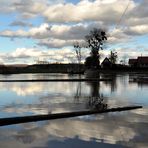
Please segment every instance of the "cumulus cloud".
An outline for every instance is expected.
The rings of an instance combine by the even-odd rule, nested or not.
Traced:
[[[81,24],[67,25],[66,24],[60,25],[50,25],[46,23],[44,23],[37,27],[33,27],[31,28],[27,31],[20,29],[15,31],[9,30],[5,30],[0,32],[1,37],[2,36],[9,37],[30,37],[36,39],[40,39],[51,38],[49,37],[53,38],[66,40],[71,39],[84,39],[84,36],[89,33],[90,30],[95,27],[103,27],[100,25],[101,24],[96,22],[96,23],[85,24]]]
[[[14,12],[15,11],[15,7],[13,7],[13,3],[20,1],[18,0],[10,0],[12,1],[6,0],[2,0],[0,1],[1,7],[0,12],[3,13],[7,13]]]
[[[42,39],[44,40],[40,40],[38,44],[38,45],[42,46],[46,46],[48,48],[60,48],[66,46],[72,46],[74,44],[74,40],[67,40],[53,39],[48,39],[50,40],[46,39]]]
[[[4,53],[2,54],[4,55],[0,55],[0,59],[1,57],[2,61],[6,61],[4,62],[8,64],[17,63],[23,63],[21,62],[28,64],[34,62],[34,58],[36,58],[40,56],[40,57],[44,56],[44,51],[41,51],[37,49],[29,48],[30,49],[24,48],[18,48],[12,52]]]
[[[14,2],[15,7],[17,11],[22,11],[20,14],[24,13],[25,14],[29,13],[33,15],[39,15],[38,12],[43,17],[45,17],[48,21],[48,23],[44,23],[37,27],[32,27],[27,31],[19,29],[15,31],[7,30],[0,31],[0,35],[6,37],[30,37],[35,39],[39,39],[52,38],[55,42],[55,40],[63,40],[59,44],[62,42],[64,46],[64,40],[81,39],[83,39],[86,34],[88,34],[89,30],[95,27],[99,28],[103,26],[112,27],[109,25],[120,25],[118,22],[123,12],[128,4],[129,4],[127,13],[125,18],[122,19],[121,25],[127,25],[127,27],[121,28],[124,30],[119,32],[117,37],[117,31],[114,37],[112,32],[112,36],[111,40],[114,41],[121,39],[120,41],[122,41],[130,35],[142,35],[147,33],[147,24],[141,24],[146,22],[147,17],[143,13],[139,18],[138,15],[133,15],[135,11],[141,14],[141,12],[137,11],[143,8],[146,12],[147,11],[144,4],[147,3],[144,1],[143,3],[137,4],[133,1],[126,0],[126,1],[119,0],[105,1],[97,0],[93,1],[83,0],[76,4],[68,3],[50,3],[45,0],[42,4],[40,0],[36,1],[32,0],[30,1],[24,1]],[[54,24],[50,26],[49,22],[55,23],[60,22],[78,22],[73,25],[63,24],[58,25]],[[19,22],[15,21],[10,25],[30,25],[23,22]],[[46,42],[39,41],[39,45],[48,45],[44,43]],[[92,23],[82,23],[88,21]]]
[[[35,0],[25,1],[21,0],[21,1],[13,3],[13,7],[15,7],[15,10],[20,13],[23,18],[31,18],[37,16],[38,13],[44,11],[42,10],[46,9],[46,7],[47,1],[45,0],[42,2],[40,0],[34,1]]]
[[[14,31],[8,30],[2,31],[1,30],[0,35],[4,37],[19,38],[21,37],[37,39],[38,43],[38,45],[44,45],[48,47],[57,47],[72,46],[75,41],[80,41],[81,43],[83,39],[84,41],[84,36],[88,34],[90,30],[91,30],[94,28],[102,28],[102,26],[97,22],[94,23],[86,24],[79,23],[81,24],[67,25],[50,25],[46,23],[42,24],[38,27],[33,27],[27,31],[21,29]]]
[[[131,36],[134,35],[144,35],[148,33],[148,25],[135,25],[137,26],[132,26],[128,28],[125,30],[126,34],[131,35]]]
[[[3,63],[7,64],[18,63],[33,64],[37,62],[37,60],[43,61],[47,61],[51,63],[59,62],[60,63],[76,63],[77,61],[76,54],[73,48],[70,48],[69,47],[65,48],[52,50],[46,50],[34,48],[18,48],[12,52],[0,54],[0,62]],[[134,58],[141,55],[141,50],[139,50],[144,48],[142,47],[138,47],[139,51],[135,48],[124,47],[119,47],[115,49],[118,54],[118,62],[120,62],[120,60],[125,60],[127,63],[128,58]],[[106,57],[108,57],[110,53],[110,50],[106,49],[104,49],[104,50],[100,52],[101,56],[101,61]],[[90,50],[88,49],[82,49],[82,62],[84,62],[86,57],[89,56]],[[147,48],[145,48],[142,52],[143,55],[148,56]]]
[[[70,48],[65,48],[53,50],[45,50],[33,48],[18,48],[12,52],[3,54],[0,54],[0,58],[3,63],[4,60],[6,64],[19,63],[33,64],[38,61],[36,60],[41,60],[48,61],[50,63],[60,62],[61,63],[76,63],[77,61],[76,55],[74,50]],[[89,51],[84,49],[82,51],[82,62],[84,62],[85,58],[89,55]]]
[[[32,27],[33,25],[31,23],[20,21],[15,21],[11,23],[10,26],[15,26],[28,27]]]
[[[147,0],[143,0],[139,3],[136,3],[134,8],[133,9],[129,11],[129,15],[131,16],[131,15],[137,18],[147,18],[147,14],[148,12],[147,8],[148,2]]]
[[[69,3],[65,4],[61,4],[49,6],[48,7],[43,13],[43,17],[44,15],[46,17],[48,21],[55,22],[70,22],[89,21],[102,21],[111,24],[113,23],[114,24],[121,15],[127,4],[128,1],[129,3],[129,0],[124,1],[120,0],[118,1],[116,0],[107,2],[107,1],[96,0],[94,1],[83,0],[76,4]],[[132,8],[134,4],[131,0],[130,2],[131,2],[130,8]],[[112,14],[113,15],[108,15],[108,14]]]
[[[53,0],[55,1],[49,0],[26,0],[28,1],[20,0],[10,0],[12,1],[6,0],[2,0],[0,1],[1,7],[0,12],[3,13],[13,13],[17,12],[18,14],[21,18],[25,18],[29,19],[30,18],[35,17],[40,13],[46,9],[47,9],[48,4],[49,5],[51,5],[59,3],[64,3],[64,0]]]
[[[33,27],[28,31],[27,31],[20,29],[16,31],[7,30],[0,32],[1,37],[2,36],[9,37],[13,38],[11,37],[27,37],[38,38],[42,38],[43,36],[46,37],[47,35],[47,30],[48,24],[42,24],[41,26],[37,27]]]
[[[130,36],[125,33],[124,29],[120,28],[116,28],[112,30],[108,33],[108,43],[119,43],[126,42],[130,40]]]
[[[18,30],[14,29],[5,29],[0,32],[0,36],[5,37],[12,38],[33,38],[40,47],[44,46],[48,48],[60,48],[62,49],[67,46],[72,46],[75,41],[81,42],[84,38],[85,34],[86,36],[92,28],[102,28],[107,30],[108,38],[108,42],[110,45],[114,43],[118,44],[121,43],[128,43],[132,40],[137,36],[142,36],[148,34],[148,24],[147,26],[148,19],[147,15],[148,11],[147,6],[147,0],[143,0],[142,2],[136,2],[133,0],[124,0],[126,1],[118,0],[109,0],[111,1],[103,0],[82,0],[76,3],[72,3],[62,0],[49,1],[47,0],[28,0],[30,1],[17,0],[7,1],[1,0],[0,3],[2,7],[1,11],[4,13],[9,12],[14,12],[17,16],[15,20],[9,24],[12,28],[15,26],[19,27],[23,27],[27,26],[29,28],[19,28]],[[39,25],[33,26],[28,19],[25,19],[25,21],[19,21],[23,18],[33,18],[31,17],[40,17],[44,19]],[[128,8],[122,19],[121,17],[128,4]],[[31,58],[27,56],[22,54],[22,57]],[[7,56],[6,60],[11,56]],[[3,61],[2,57],[0,61]],[[117,27],[114,29],[115,25]],[[14,55],[12,58],[14,59]],[[122,20],[119,22],[120,19]]]

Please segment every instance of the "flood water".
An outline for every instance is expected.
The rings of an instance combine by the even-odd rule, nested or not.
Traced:
[[[95,109],[97,102],[104,104],[109,108],[136,105],[143,105],[142,109],[120,112],[108,113],[70,118],[27,123],[5,126],[0,127],[0,147],[3,148],[44,148],[77,148],[81,147],[90,148],[99,148],[97,147],[106,148],[123,148],[127,147],[140,148],[146,148],[148,144],[148,83],[140,84],[133,82],[128,82],[132,77],[141,74],[129,73],[119,73],[115,74],[99,74],[103,78],[111,78],[113,81],[93,82],[0,82],[0,118],[10,117],[31,115],[46,114],[66,112]],[[17,79],[61,79],[61,78],[65,79],[79,78],[79,75],[53,74],[19,74],[15,75],[0,75],[0,80]],[[85,76],[81,76],[82,79]]]

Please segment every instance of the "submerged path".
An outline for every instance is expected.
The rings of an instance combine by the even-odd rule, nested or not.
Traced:
[[[0,80],[0,82],[81,82],[88,81],[92,82],[103,81],[110,81],[113,79],[93,79],[95,78],[91,79],[93,78],[87,78],[89,79],[83,78],[85,79],[38,79],[24,80],[20,79],[22,80]]]
[[[124,107],[121,107],[108,109],[98,110],[91,110],[81,111],[73,112],[57,113],[53,114],[39,115],[26,116],[18,117],[2,118],[0,118],[0,126],[2,126],[16,124],[31,122],[41,121],[48,120],[59,119],[63,118],[67,118],[79,116],[89,115],[94,114],[98,114],[112,112],[124,111],[136,109],[142,108],[142,106],[128,106]]]

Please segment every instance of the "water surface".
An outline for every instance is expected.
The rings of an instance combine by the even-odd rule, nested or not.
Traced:
[[[121,148],[125,147],[146,148],[148,144],[148,115],[147,117],[148,109],[148,84],[141,84],[130,82],[129,81],[132,77],[137,75],[139,76],[143,74],[120,73],[116,74],[101,74],[101,78],[112,78],[113,81],[99,82],[32,82],[10,82],[0,82],[0,118],[9,117],[53,113],[57,113],[91,109],[95,108],[97,103],[105,104],[108,108],[135,105],[142,105],[143,109],[121,112],[96,115],[84,116],[72,118],[44,121],[7,126],[0,127],[0,146],[7,148],[12,147],[31,148],[41,148],[51,147],[49,148],[69,147],[73,148],[78,147],[91,147],[96,148],[100,147],[111,148],[117,147]],[[79,75],[53,74],[18,74],[16,75],[0,75],[0,79],[4,80],[7,79],[51,79],[79,78]]]

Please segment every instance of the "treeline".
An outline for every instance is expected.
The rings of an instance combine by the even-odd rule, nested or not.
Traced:
[[[27,65],[22,67],[20,66],[11,66],[1,65],[0,68],[0,74],[10,74],[27,73],[61,73],[78,74],[83,74],[85,71],[85,65],[83,64],[36,64],[32,65]],[[117,71],[122,72],[120,71],[130,72],[134,72],[148,71],[148,68],[144,67],[143,68],[137,67],[131,67],[124,65],[114,64],[114,66],[106,68],[99,68],[97,69],[101,72],[108,72],[106,71],[112,72]]]
[[[84,73],[84,64],[35,64],[33,65],[27,65],[22,67],[20,66],[4,66],[6,65],[0,66],[0,74],[9,74],[26,73]]]

